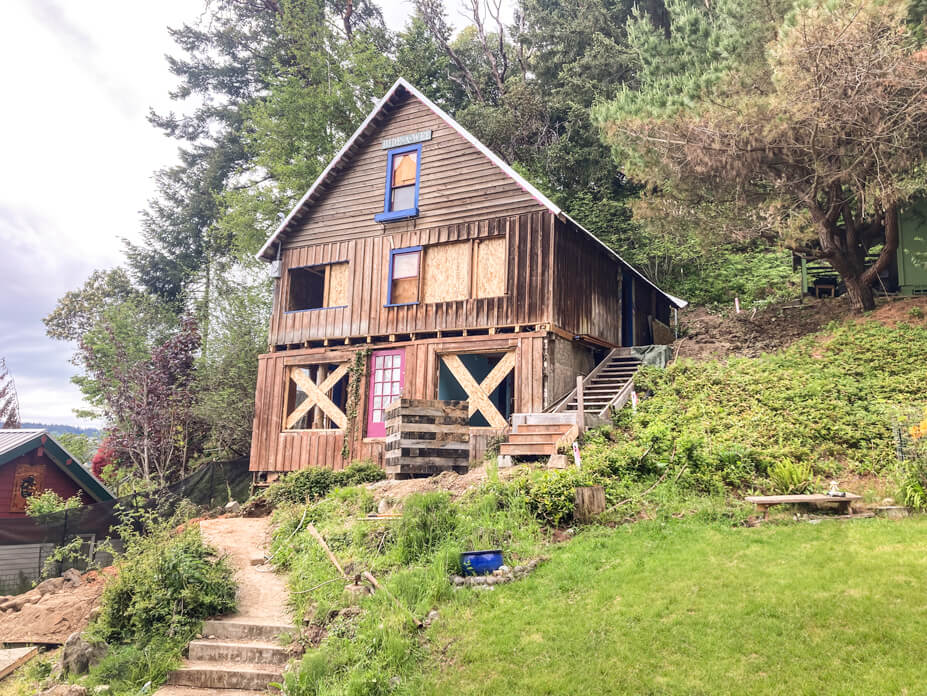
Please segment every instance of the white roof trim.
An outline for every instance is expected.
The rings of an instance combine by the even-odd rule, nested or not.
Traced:
[[[594,235],[570,217],[535,187],[443,110],[400,76],[363,122],[265,243],[255,257],[264,261],[265,255],[306,203],[363,133],[400,87],[406,90],[424,104],[434,113],[497,166],[543,206],[555,215],[567,219],[593,239],[608,253],[630,269],[633,273],[679,308],[685,307],[688,303],[663,291]]]

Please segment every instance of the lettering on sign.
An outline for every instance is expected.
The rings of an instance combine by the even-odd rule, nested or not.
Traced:
[[[406,145],[427,141],[432,139],[432,130],[428,129],[414,133],[388,138],[382,140],[382,149],[389,149]]]

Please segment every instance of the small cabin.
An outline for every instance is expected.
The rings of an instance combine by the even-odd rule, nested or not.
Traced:
[[[26,516],[26,503],[29,498],[50,489],[65,499],[78,495],[84,504],[113,500],[113,495],[74,457],[61,447],[47,431],[42,429],[0,429],[0,518],[13,518]]]
[[[491,440],[507,435],[517,414],[541,413],[569,407],[577,376],[625,374],[616,364],[632,360],[633,346],[672,343],[675,311],[687,303],[664,292],[576,222],[408,82],[399,79],[262,247],[257,258],[268,262],[275,283],[268,353],[260,356],[251,460],[256,477],[314,466],[340,468],[357,459],[384,463],[388,406],[398,398],[468,403],[471,459],[480,458]],[[600,407],[617,403],[602,391]]]

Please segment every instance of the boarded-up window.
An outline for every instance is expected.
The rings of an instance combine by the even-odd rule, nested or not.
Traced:
[[[289,289],[287,311],[300,311],[343,306],[347,305],[348,263],[341,263],[292,268],[288,269]]]
[[[500,236],[476,241],[475,264],[475,298],[502,296],[506,293],[506,262],[507,252],[506,237]]]
[[[467,241],[430,246],[426,248],[424,262],[424,286],[423,290],[424,302],[441,302],[467,299],[470,295],[471,242]]]
[[[421,248],[412,248],[393,251],[391,257],[390,290],[388,304],[394,305],[415,303],[419,301],[420,260],[421,254]]]

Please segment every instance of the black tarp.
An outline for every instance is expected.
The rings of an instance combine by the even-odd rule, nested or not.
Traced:
[[[208,463],[181,481],[150,493],[129,495],[117,499],[36,517],[0,519],[0,546],[44,543],[63,544],[76,535],[94,535],[98,541],[115,535],[114,531],[128,511],[130,520],[135,518],[131,511],[140,509],[153,510],[162,518],[169,518],[182,500],[189,500],[196,506],[211,509],[223,506],[231,499],[243,501],[249,496],[251,480],[248,457],[236,460]]]

